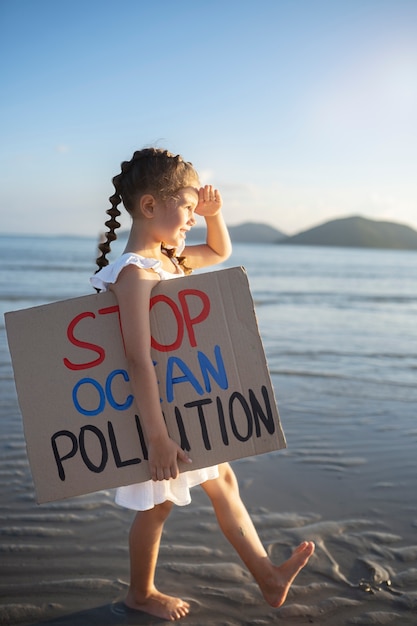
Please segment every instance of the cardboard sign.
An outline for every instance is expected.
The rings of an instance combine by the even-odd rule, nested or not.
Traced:
[[[111,291],[5,314],[6,327],[24,428],[29,460],[39,503],[148,480],[147,448],[141,419],[131,392],[116,300]],[[158,378],[162,409],[170,436],[189,452],[194,464],[180,467],[182,472],[286,447],[258,328],[246,274],[241,267],[159,282],[153,291],[150,306],[152,337],[152,354]]]

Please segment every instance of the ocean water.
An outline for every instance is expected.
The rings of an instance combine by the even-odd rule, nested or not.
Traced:
[[[236,244],[231,258],[222,267],[245,266],[289,449],[278,453],[236,462],[236,471],[243,479],[242,488],[255,511],[265,541],[280,550],[283,535],[293,542],[309,536],[317,542],[317,558],[309,570],[311,584],[310,615],[317,615],[320,623],[340,626],[349,623],[388,623],[382,613],[391,612],[394,624],[415,624],[417,555],[415,536],[417,521],[416,489],[417,485],[417,252],[311,247]],[[0,624],[31,624],[61,612],[69,613],[78,608],[109,602],[125,589],[127,555],[121,528],[127,533],[130,513],[115,507],[111,493],[93,494],[36,508],[2,314],[0,318],[0,548],[3,572],[0,583]],[[95,271],[96,242],[93,238],[69,237],[24,237],[0,235],[0,313],[93,293],[88,278]],[[217,608],[225,624],[241,623],[240,580],[232,590],[221,579],[213,592],[219,598],[225,585],[225,601]],[[256,606],[247,605],[252,621],[265,618],[298,626],[309,589],[306,585],[298,605],[293,602],[275,616]],[[176,513],[180,528],[187,528],[182,540],[168,534],[167,541],[191,541],[194,550],[200,550],[201,528],[182,508]],[[365,576],[371,589],[379,590],[391,576],[396,592],[364,593],[356,581]],[[193,592],[201,597],[198,585],[205,568],[193,563],[189,583],[197,585]],[[326,604],[330,591],[323,579],[331,581],[337,595]],[[56,560],[46,573],[43,557],[46,553]],[[85,581],[81,572],[88,572],[91,598],[85,591]],[[100,623],[94,613],[78,624]],[[122,242],[115,242],[112,258],[122,253]],[[207,511],[196,495],[197,516]],[[188,576],[183,564],[176,564],[183,577]],[[354,620],[360,613],[362,621],[347,621],[347,610]],[[213,567],[218,567],[218,555],[213,551]],[[95,538],[102,541],[101,550],[94,547]],[[230,599],[230,592],[236,592],[236,607]],[[279,493],[286,493],[284,511]],[[50,589],[44,582],[46,576],[53,584]],[[215,610],[207,599],[207,611]],[[356,604],[348,605],[349,594]],[[367,616],[373,606],[374,617]]]
[[[292,246],[236,244],[231,258],[221,267],[244,266],[248,274],[261,333],[283,420],[287,414],[303,411],[318,413],[339,424],[344,417],[354,420],[377,414],[379,428],[398,422],[410,426],[410,420],[414,420],[417,399],[417,252]],[[0,313],[92,293],[88,278],[95,271],[96,242],[93,238],[61,237],[8,237],[0,236]],[[1,366],[10,381],[11,372],[2,314],[0,318]],[[115,242],[110,260],[122,252],[123,242]],[[296,421],[287,419],[290,430]]]
[[[384,378],[383,370],[392,372],[384,382],[416,382],[413,374],[417,333],[415,321],[417,310],[417,253],[412,251],[370,250],[364,249],[235,244],[233,254],[226,264],[217,267],[244,266],[247,271],[266,344],[276,346],[294,372],[302,370],[302,363],[307,364],[309,373],[323,373],[326,368],[352,374],[359,365],[365,376]],[[2,312],[91,293],[88,277],[95,271],[96,242],[91,238],[63,237],[21,237],[0,235],[0,299]],[[111,259],[122,251],[120,242],[115,242]]]
[[[244,266],[247,271],[257,313],[259,325],[272,375],[281,379],[277,389],[311,388],[311,402],[326,404],[326,396],[335,388],[348,397],[365,397],[372,401],[397,400],[410,409],[417,401],[417,252],[400,251],[291,246],[236,244],[231,258],[221,267]],[[95,269],[96,242],[93,238],[0,236],[0,313],[93,293],[88,280]],[[0,323],[3,368],[7,363],[3,314]],[[122,253],[122,243],[115,242],[111,259]]]

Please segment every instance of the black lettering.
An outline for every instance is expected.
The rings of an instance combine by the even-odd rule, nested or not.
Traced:
[[[191,447],[188,438],[186,434],[184,423],[179,409],[175,406],[175,416],[180,436],[180,447],[186,451],[190,451]]]
[[[79,445],[81,456],[86,466],[93,472],[97,473],[101,473],[104,469],[107,463],[108,459],[108,451],[106,441],[104,436],[102,432],[96,427],[92,425],[86,425],[81,428],[80,432],[79,441]],[[101,449],[101,461],[99,465],[95,465],[90,459],[87,454],[85,443],[85,434],[87,431],[91,432],[95,434],[100,443]]]
[[[62,462],[63,461],[68,459],[74,457],[78,449],[78,444],[76,436],[71,432],[67,430],[62,430],[55,433],[51,438],[51,443],[54,455],[58,470],[58,474],[61,481],[65,481],[65,473]],[[72,448],[66,455],[61,457],[59,453],[58,448],[56,441],[58,437],[67,437],[71,440],[72,444]]]
[[[253,433],[253,420],[249,405],[242,394],[238,392],[234,392],[229,400],[229,415],[232,429],[233,433],[238,440],[242,442],[249,440]],[[247,435],[241,435],[238,431],[234,415],[234,411],[233,404],[236,399],[238,400],[242,407],[247,420]]]
[[[229,445],[229,440],[228,433],[227,433],[223,407],[220,397],[217,397],[216,400],[218,415],[219,419],[219,423],[223,444],[227,446]]]
[[[114,429],[112,423],[108,420],[108,430],[110,442],[115,462],[117,468],[119,468],[127,466],[141,463],[141,458],[134,458],[122,461],[119,451],[115,434]]]
[[[267,415],[263,411],[252,389],[249,390],[249,396],[255,423],[255,430],[257,438],[261,436],[260,423],[261,420],[269,434],[273,434],[275,431],[275,425],[272,413],[271,406],[269,399],[268,392],[265,386],[261,388]]]
[[[211,445],[209,437],[205,418],[203,408],[204,405],[211,404],[212,400],[209,398],[203,399],[187,403],[184,405],[186,408],[190,408],[197,407],[201,430],[203,440],[206,450],[211,450]]]
[[[136,428],[138,433],[141,446],[144,460],[148,460],[148,451],[145,440],[143,432],[140,421],[139,416],[135,414],[135,418]]]

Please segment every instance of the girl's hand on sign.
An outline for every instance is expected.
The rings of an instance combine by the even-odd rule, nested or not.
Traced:
[[[150,442],[148,446],[149,462],[149,466],[152,480],[156,481],[165,480],[172,478],[177,478],[179,473],[178,464],[178,460],[191,465],[192,462],[186,452],[174,441],[168,437],[165,437],[161,440]]]
[[[198,204],[195,210],[196,214],[206,217],[210,217],[218,214],[221,209],[222,205],[222,199],[220,193],[217,189],[213,189],[212,185],[207,185],[200,188],[198,193],[199,199]]]

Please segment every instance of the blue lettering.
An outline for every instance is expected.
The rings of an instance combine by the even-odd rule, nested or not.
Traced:
[[[167,365],[166,388],[167,401],[172,402],[174,398],[173,386],[180,383],[187,382],[191,383],[195,390],[199,395],[203,395],[204,391],[199,382],[186,364],[178,357],[173,356],[168,359]],[[183,376],[173,377],[173,370],[175,365],[183,372]]]
[[[76,408],[81,414],[89,416],[93,416],[97,415],[103,411],[105,406],[105,394],[101,386],[98,382],[91,378],[82,378],[74,387],[72,396],[74,404]],[[99,397],[99,403],[96,409],[90,410],[83,408],[80,404],[78,400],[77,393],[81,386],[86,384],[90,384],[97,390]]]
[[[118,403],[114,397],[112,388],[113,382],[116,376],[121,376],[127,382],[129,382],[129,377],[127,371],[118,369],[111,372],[108,376],[104,387],[97,381],[92,378],[83,378],[77,382],[73,389],[72,397],[75,408],[80,413],[87,416],[97,416],[105,410],[106,400],[113,409],[120,411],[127,410],[133,404],[134,398],[132,394],[128,394],[124,402]],[[98,404],[96,408],[88,409],[81,405],[78,396],[79,390],[84,385],[91,385],[98,391]]]
[[[129,379],[127,372],[124,370],[119,369],[114,371],[110,373],[106,381],[106,396],[110,405],[115,409],[120,411],[129,409],[132,404],[134,399],[132,394],[128,395],[125,402],[123,404],[117,403],[113,396],[112,389],[112,384],[113,380],[117,375],[121,375],[127,383]]]
[[[198,357],[199,363],[205,386],[207,393],[211,392],[211,385],[209,375],[210,374],[221,389],[228,389],[228,382],[223,359],[221,353],[220,346],[216,345],[214,349],[214,353],[216,361],[217,370],[204,353],[198,350]]]

